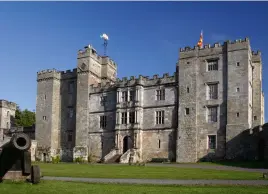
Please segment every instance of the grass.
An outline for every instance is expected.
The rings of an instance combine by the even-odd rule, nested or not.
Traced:
[[[214,179],[243,180],[247,180],[262,179],[262,173],[250,172],[234,171],[207,169],[202,169],[180,168],[168,166],[139,166],[117,165],[103,165],[85,164],[63,163],[58,164],[44,163],[39,163],[41,169],[42,175],[46,176],[67,177],[73,177],[96,178],[128,178],[151,179]]]
[[[260,168],[264,169],[268,169],[268,162],[266,161],[245,161],[241,162],[229,161],[219,161],[217,162],[207,162],[197,163],[200,164],[211,164],[227,166],[237,167],[248,168],[256,169]]]
[[[156,194],[170,193],[183,194],[219,194],[228,194],[232,193],[239,194],[267,194],[268,187],[264,186],[253,186],[255,187],[247,186],[184,186],[173,186],[151,185],[131,185],[109,184],[99,184],[77,183],[55,181],[43,181],[37,185],[33,185],[26,183],[17,183],[3,182],[0,186],[1,193],[8,194],[15,194],[19,193],[24,194],[49,194],[53,193],[76,194],[80,193],[109,194],[116,194],[120,193],[129,194],[147,194],[151,193]]]

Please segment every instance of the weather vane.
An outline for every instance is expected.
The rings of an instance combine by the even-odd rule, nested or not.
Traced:
[[[109,39],[107,34],[103,33],[100,37],[104,40],[103,47],[104,45],[104,56],[106,56],[108,41]]]

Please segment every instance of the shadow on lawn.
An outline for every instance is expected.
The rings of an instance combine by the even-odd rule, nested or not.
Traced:
[[[268,169],[268,162],[266,161],[215,161],[211,162],[211,163],[219,165],[229,166],[236,167],[246,168],[259,169]]]

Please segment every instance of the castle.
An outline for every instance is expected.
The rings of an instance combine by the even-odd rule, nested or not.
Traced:
[[[8,100],[0,100],[0,146],[2,141],[3,142],[5,135],[4,135],[6,131],[7,131],[11,128],[14,123],[15,114],[17,106],[16,103],[7,101]]]
[[[117,64],[107,56],[100,56],[93,47],[89,45],[83,50],[78,51],[76,69],[64,71],[50,70],[38,71],[37,77],[36,130],[35,134],[38,145],[37,157],[43,160],[59,155],[62,161],[72,161],[77,158],[105,162],[118,160],[123,163],[130,161],[149,161],[155,158],[164,158],[178,162],[195,162],[205,159],[231,159],[245,157],[249,151],[245,144],[241,150],[242,139],[237,138],[246,131],[249,136],[254,127],[258,127],[264,124],[264,95],[262,91],[262,66],[261,53],[251,51],[249,38],[243,40],[227,41],[222,44],[206,45],[202,48],[197,47],[180,49],[176,69],[173,75],[165,74],[161,77],[155,74],[152,78],[144,76],[116,79]]]

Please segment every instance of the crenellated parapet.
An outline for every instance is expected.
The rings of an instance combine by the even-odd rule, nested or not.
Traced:
[[[85,46],[84,49],[80,49],[78,52],[78,58],[90,57],[92,58],[100,64],[106,65],[107,64],[114,68],[118,67],[117,66],[117,64],[111,59],[107,56],[103,56],[99,55],[92,45],[87,45],[89,46]]]
[[[115,60],[113,60],[107,56],[103,56],[101,57],[102,59],[102,63],[103,65],[107,64],[113,68],[114,69],[118,68],[117,67],[117,64],[113,61]]]
[[[90,89],[91,93],[96,93],[100,92],[109,91],[116,89],[116,88],[133,87],[137,85],[140,85],[144,87],[148,87],[152,86],[163,85],[175,84],[176,82],[176,73],[172,74],[174,75],[169,75],[169,73],[164,73],[162,77],[159,77],[159,75],[155,75],[151,77],[139,75],[138,79],[134,76],[130,76],[130,78],[124,77],[121,79],[117,78],[116,82],[114,84],[109,82],[103,83],[102,84],[100,83],[97,85],[90,85]]]
[[[38,72],[37,73],[37,80],[38,82],[52,79],[60,80],[61,78],[61,72],[55,69],[48,69],[46,70],[42,70]]]
[[[78,56],[77,57],[79,58],[90,57],[97,61],[97,62],[101,63],[102,61],[102,59],[100,55],[98,55],[97,51],[94,49],[92,45],[87,45],[89,46],[85,46],[84,49],[80,49],[78,52]]]
[[[67,79],[76,78],[77,76],[77,68],[75,68],[71,70],[61,71],[61,79]]]
[[[16,103],[1,99],[0,100],[0,108],[7,108],[12,110],[16,110],[17,106],[17,104]]]
[[[256,51],[252,51],[252,62],[256,62],[255,63],[263,61],[261,59],[261,52],[260,51],[254,52]]]
[[[128,87],[137,85],[141,85],[145,87],[150,86],[160,85],[167,84],[171,84],[176,82],[175,75],[176,77],[176,73],[175,73],[171,76],[170,77],[169,73],[164,73],[162,77],[159,77],[159,75],[153,75],[153,77],[139,75],[139,76],[137,79],[135,76],[131,76],[129,80],[127,77],[124,77],[120,80],[119,78],[116,83],[117,87],[124,87],[128,86]]]
[[[244,38],[246,39],[239,39],[232,41],[228,40],[223,43],[223,44],[219,42],[218,43],[210,44],[205,44],[202,49],[197,46],[191,47],[188,46],[183,48],[180,48],[180,53],[179,51],[180,57],[181,58],[188,58],[198,56],[205,56],[210,54],[214,52],[216,54],[222,53],[225,50],[223,49],[228,49],[228,51],[230,51],[240,49],[246,49],[250,47],[249,40],[249,38]]]
[[[76,78],[77,76],[77,68],[73,68],[75,69],[63,71],[59,71],[55,69],[52,69],[42,70],[38,72],[37,73],[37,81],[41,81],[53,79],[61,80],[62,79],[67,79]]]

